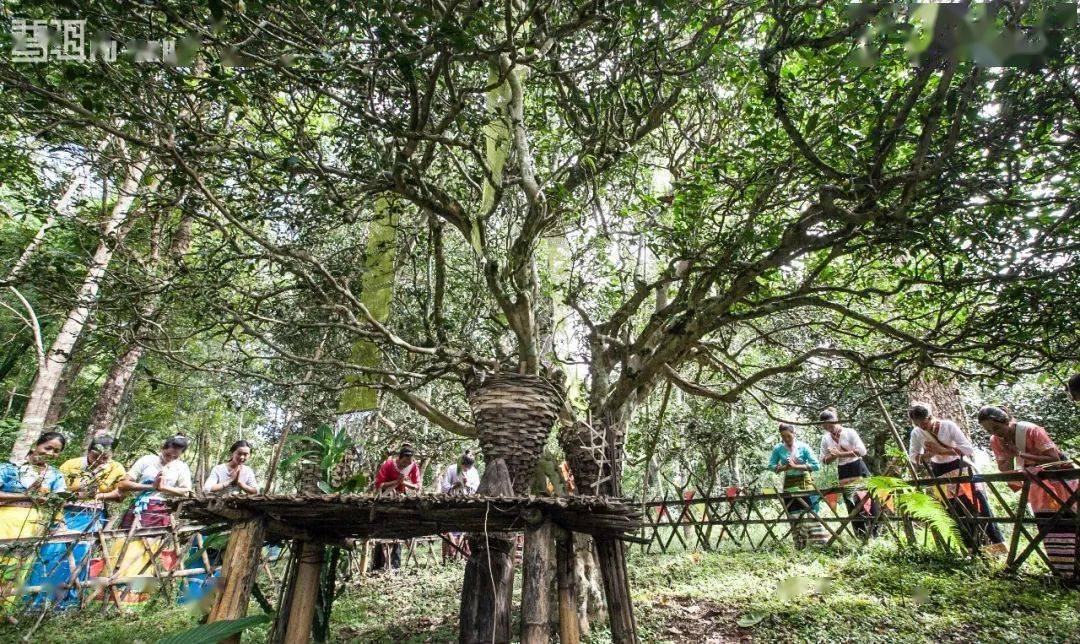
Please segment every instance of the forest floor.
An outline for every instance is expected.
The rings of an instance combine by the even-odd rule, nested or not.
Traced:
[[[1039,576],[1006,577],[991,564],[958,562],[924,552],[899,552],[885,542],[858,553],[838,554],[813,551],[734,552],[645,555],[633,549],[629,566],[642,642],[781,642],[988,642],[1014,640],[1029,642],[1080,642],[1080,591],[1066,589]],[[461,564],[440,568],[407,568],[392,577],[371,577],[345,591],[334,607],[333,642],[454,642]],[[97,611],[46,618],[28,642],[154,642],[165,635],[181,632],[196,623],[186,610],[160,600],[131,609],[128,617],[104,617]],[[0,641],[18,642],[32,621],[24,617],[22,627],[0,626]],[[605,630],[597,629],[585,640],[597,644],[610,641]],[[244,642],[264,642],[265,629],[247,632]],[[260,611],[253,602],[250,615]]]

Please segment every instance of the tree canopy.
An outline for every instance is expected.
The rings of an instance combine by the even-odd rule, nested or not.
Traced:
[[[139,346],[147,384],[242,390],[263,413],[315,425],[347,410],[341,393],[359,388],[386,393],[388,422],[426,422],[460,437],[476,434],[460,386],[477,372],[500,369],[566,377],[573,415],[605,428],[616,445],[636,412],[673,387],[710,405],[788,418],[807,400],[791,383],[794,373],[879,384],[888,394],[928,372],[993,383],[1040,373],[1058,382],[1079,359],[1070,313],[1078,294],[1076,52],[1042,4],[995,3],[984,16],[927,15],[915,5],[866,4],[854,14],[842,5],[541,0],[534,2],[227,3],[214,0],[206,6],[11,2],[11,12],[31,18],[83,16],[98,34],[177,41],[176,63],[1,63],[5,226],[3,261],[13,267],[76,167],[89,168],[88,186],[9,286],[28,299],[24,307],[9,290],[2,324],[23,385],[34,375],[32,308],[47,347],[55,325],[70,308],[126,171],[145,158],[137,201],[110,243],[116,247],[82,354],[100,376],[127,347]],[[990,23],[989,33],[1042,33],[1059,51],[1049,61],[1001,57],[993,67],[956,33]]]

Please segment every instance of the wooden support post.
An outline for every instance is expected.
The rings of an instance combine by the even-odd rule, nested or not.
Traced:
[[[610,537],[596,537],[595,542],[607,600],[611,635],[614,644],[634,644],[638,643],[625,561],[625,547],[622,542]]]
[[[526,532],[523,551],[521,610],[521,644],[545,644],[550,641],[550,627],[551,609],[550,605],[551,571],[554,555],[554,543],[553,526],[549,520],[543,519],[538,526]]]
[[[580,628],[576,603],[576,594],[574,539],[573,532],[567,531],[556,539],[556,573],[558,592],[559,628],[559,638],[560,644],[580,644]]]
[[[296,559],[297,571],[292,585],[286,591],[286,597],[282,603],[288,607],[282,640],[285,644],[307,644],[310,638],[319,588],[320,576],[325,550],[323,545],[305,541],[294,541],[293,547],[298,554]]]
[[[511,611],[514,577],[514,537],[509,533],[485,533],[469,535],[470,557],[466,566],[463,583],[459,616],[459,643],[464,644],[501,644],[511,641]],[[513,492],[507,467],[503,459],[496,459],[488,464],[478,489],[478,495],[495,496],[512,496]]]
[[[221,571],[220,582],[215,602],[208,618],[209,622],[239,619],[246,615],[252,587],[258,574],[258,566],[265,533],[265,520],[260,517],[237,524],[232,528]],[[240,633],[222,641],[234,644],[240,644]]]

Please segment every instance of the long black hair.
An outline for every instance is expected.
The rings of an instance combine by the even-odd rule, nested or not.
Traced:
[[[229,449],[229,455],[233,454],[236,450],[242,447],[246,447],[253,450],[252,446],[248,441],[244,440],[237,440]]]

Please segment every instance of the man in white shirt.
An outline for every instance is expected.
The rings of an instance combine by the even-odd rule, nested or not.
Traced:
[[[475,465],[475,460],[467,450],[460,458],[458,463],[449,466],[440,480],[439,487],[441,494],[470,495],[475,494],[479,486],[480,478]],[[446,539],[443,543],[442,554],[443,563],[467,556],[469,549],[463,533],[455,532],[446,535]]]
[[[836,462],[839,486],[853,485],[870,476],[870,472],[863,458],[867,454],[867,450],[858,432],[839,423],[838,412],[834,407],[828,407],[819,414],[819,419],[822,423],[825,431],[820,444],[820,459],[825,464]],[[864,490],[849,490],[843,497],[849,514],[858,513],[862,518],[852,520],[852,526],[856,533],[863,536],[876,536],[877,528],[872,519],[880,514],[880,506],[877,499]]]
[[[446,494],[457,494],[470,495],[475,494],[479,486],[480,478],[475,466],[475,460],[469,452],[464,453],[457,464],[450,465],[446,470],[440,482],[440,492]]]
[[[976,473],[968,459],[975,449],[969,439],[954,421],[934,418],[930,405],[914,401],[909,407],[908,415],[913,427],[909,439],[909,455],[913,463],[926,465],[935,478],[961,476]],[[958,520],[962,534],[970,546],[976,546],[983,535],[989,542],[988,550],[995,553],[1004,552],[1004,537],[995,522],[979,525],[970,519],[974,516],[993,518],[987,496],[978,483],[937,486],[945,493],[947,502]]]

